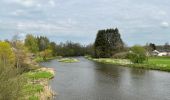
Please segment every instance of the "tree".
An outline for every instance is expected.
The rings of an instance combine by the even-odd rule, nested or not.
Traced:
[[[122,40],[118,29],[116,28],[117,29],[112,29],[100,30],[98,31],[94,45],[95,55],[95,57],[99,58],[102,57],[110,57],[124,48],[124,44]]]
[[[45,50],[41,52],[40,51],[40,56],[43,57],[44,60],[48,59],[46,58],[52,57],[52,50],[48,49]]]
[[[150,43],[149,46],[153,52],[153,50],[156,50],[156,45],[154,43]]]
[[[38,47],[38,41],[37,40],[33,35],[29,34],[26,36],[25,43],[25,45],[28,49],[30,51],[33,53],[34,53],[38,52],[39,48]]]
[[[85,53],[86,55],[90,55],[94,57],[94,44],[90,44],[86,46],[85,49]]]
[[[85,55],[85,51],[86,51],[84,46],[80,45],[79,43],[75,43],[70,41],[65,42],[67,43],[59,43],[61,44],[57,45],[56,50],[58,54],[58,55],[63,56],[84,56]]]
[[[41,36],[36,38],[38,42],[38,45],[39,51],[43,51],[49,47],[50,43],[49,39],[47,37]]]
[[[147,60],[146,52],[144,48],[142,46],[136,45],[137,46],[133,46],[130,50],[130,51],[127,56],[133,63],[142,63],[146,60]]]
[[[4,62],[2,63],[6,65],[8,65],[6,64],[13,65],[15,64],[15,55],[12,49],[13,49],[9,43],[5,42],[0,42],[0,61]]]
[[[166,44],[165,42],[164,49],[167,53],[168,52],[170,51],[170,46],[168,42]]]
[[[49,48],[52,52],[52,56],[57,56],[57,46],[55,42],[51,42]]]

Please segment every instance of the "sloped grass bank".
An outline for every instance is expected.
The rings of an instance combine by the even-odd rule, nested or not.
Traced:
[[[48,85],[48,81],[54,77],[54,73],[53,69],[47,68],[41,68],[34,70],[23,74],[24,77],[26,77],[28,82],[27,83],[24,87],[23,91],[26,95],[26,97],[25,98],[29,100],[51,100],[54,94],[53,92]]]
[[[138,68],[144,69],[148,69],[157,70],[170,72],[170,57],[152,57],[148,58],[148,61],[147,61],[142,64],[135,64],[131,62],[127,59],[122,59],[106,58],[102,58],[96,59],[89,56],[85,56],[86,59],[87,57],[87,59],[102,63],[108,64],[119,65],[127,67]]]

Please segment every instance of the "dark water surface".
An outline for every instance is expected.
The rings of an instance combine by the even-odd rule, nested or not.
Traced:
[[[56,74],[54,78],[50,83],[53,90],[58,93],[58,96],[54,99],[59,100],[170,100],[170,73],[158,71],[152,71],[139,69],[135,69],[117,66],[115,66],[108,64],[102,64],[91,61],[88,60],[82,57],[79,57],[80,62],[78,63],[65,63],[57,62],[57,60],[53,60],[49,62],[41,63],[44,66],[48,67],[53,68],[56,70]]]

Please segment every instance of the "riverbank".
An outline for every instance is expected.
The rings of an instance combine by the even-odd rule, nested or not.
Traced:
[[[135,64],[131,62],[127,59],[122,59],[106,58],[101,58],[97,59],[87,56],[84,57],[87,58],[87,59],[102,63],[117,65],[119,65],[127,67],[137,68],[146,69],[157,70],[170,72],[170,58],[168,57],[151,57],[147,60],[149,61],[147,61],[142,64]]]
[[[25,61],[23,62],[28,65],[27,66],[29,69],[29,71],[24,72],[22,75],[27,81],[24,86],[23,89],[24,96],[23,98],[27,100],[52,100],[52,99],[55,94],[50,87],[48,83],[54,76],[55,75],[55,71],[54,70],[50,68],[46,68],[42,67],[38,64],[38,61],[34,61],[36,60],[31,58],[32,57],[27,56]]]
[[[54,70],[49,68],[37,68],[39,69],[32,70],[23,74],[24,77],[27,78],[27,82],[23,89],[24,93],[26,94],[25,99],[32,100],[51,100],[53,98],[54,94],[54,92],[53,92],[48,84],[49,80],[53,78],[54,76]]]
[[[37,56],[39,57],[35,57],[34,60],[36,62],[43,62],[55,59],[63,58],[60,56],[52,57],[48,57],[44,59],[43,57]]]

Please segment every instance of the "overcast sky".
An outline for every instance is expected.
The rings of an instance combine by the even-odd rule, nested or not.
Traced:
[[[159,44],[163,44],[166,42],[170,42],[170,0],[0,0],[0,39],[6,39],[6,38],[10,39],[14,34],[18,34],[23,38],[25,34],[30,33],[37,35],[44,35],[48,37],[52,40],[56,42],[60,42],[68,40],[71,40],[75,42],[79,42],[83,44],[93,43],[96,35],[96,34],[99,29],[112,28],[118,27],[118,28],[125,43],[129,45],[140,44],[144,44],[147,42],[153,42]]]

